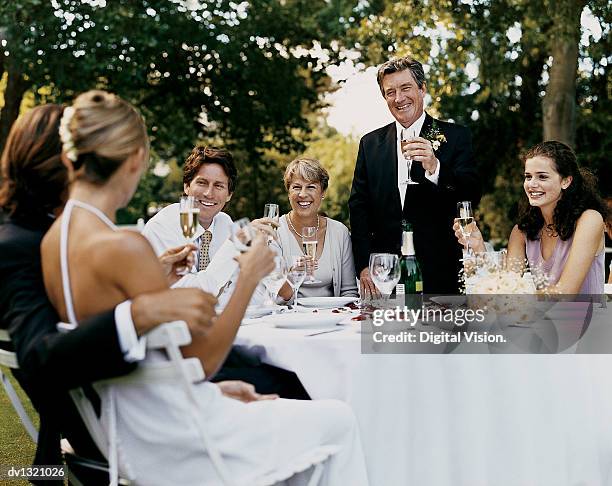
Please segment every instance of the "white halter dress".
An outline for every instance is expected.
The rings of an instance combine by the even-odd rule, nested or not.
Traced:
[[[212,442],[223,458],[234,484],[242,486],[262,486],[274,484],[305,485],[310,477],[309,467],[321,458],[312,452],[324,445],[337,446],[340,450],[327,461],[320,486],[368,485],[358,429],[353,414],[346,404],[333,400],[301,401],[279,399],[246,404],[223,396],[215,384],[203,381],[192,385],[201,419]],[[134,484],[147,486],[188,485],[221,485],[192,418],[192,409],[186,389],[174,380],[152,383],[135,383],[127,379],[126,384],[94,384],[102,402],[101,425],[106,431],[111,445],[99,446],[108,459],[112,470],[117,467],[122,475],[134,480]],[[117,227],[97,208],[76,200],[68,200],[63,215],[60,242],[62,280],[66,309],[71,324],[77,325],[73,304],[68,267],[68,236],[70,216],[75,206],[95,214],[112,229]],[[169,361],[166,352],[149,350],[142,366]]]

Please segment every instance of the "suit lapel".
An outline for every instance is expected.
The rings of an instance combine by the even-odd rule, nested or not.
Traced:
[[[430,131],[433,124],[433,119],[429,114],[425,113],[425,119],[423,125],[419,134],[419,136],[423,138],[427,138],[426,136]]]
[[[421,163],[412,163],[410,174],[411,178],[416,181],[420,183],[425,183],[425,171]],[[425,112],[425,119],[423,125],[419,134],[419,137],[424,138],[430,133],[433,122],[433,118]]]
[[[378,159],[380,162],[380,172],[382,187],[389,188],[389,194],[392,194],[392,201],[394,209],[397,213],[401,213],[401,201],[398,187],[397,186],[398,175],[397,160],[397,138],[395,121],[387,126],[387,128],[382,134],[379,140],[378,151]]]

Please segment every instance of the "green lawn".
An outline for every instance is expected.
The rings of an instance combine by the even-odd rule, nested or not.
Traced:
[[[26,466],[31,465],[35,451],[35,445],[22,425],[18,416],[14,410],[10,401],[2,385],[0,385],[0,464],[5,465]],[[9,375],[14,386],[17,390],[21,399],[26,405],[27,410],[30,415],[35,418],[35,424],[38,428],[38,417],[25,394],[14,379],[8,368],[0,367],[3,373]],[[27,481],[15,480],[10,481],[2,480],[2,484],[19,485],[25,485],[29,484]]]

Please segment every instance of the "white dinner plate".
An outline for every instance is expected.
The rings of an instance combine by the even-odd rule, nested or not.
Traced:
[[[275,327],[285,329],[297,329],[324,328],[336,326],[339,321],[342,320],[345,316],[341,314],[315,314],[293,313],[295,314],[277,315],[271,316],[265,320],[272,323]]]
[[[275,305],[266,305],[268,306],[260,305],[251,305],[246,308],[244,318],[256,318],[267,315],[285,308],[281,306]]]
[[[303,297],[298,299],[298,304],[307,307],[326,308],[330,308],[341,307],[358,300],[358,297]]]
[[[458,307],[466,304],[467,300],[466,295],[449,295],[445,296],[439,296],[431,297],[430,300],[440,305],[454,307]]]

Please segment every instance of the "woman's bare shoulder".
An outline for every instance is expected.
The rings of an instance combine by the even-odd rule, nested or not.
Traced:
[[[586,209],[580,216],[577,221],[577,225],[586,225],[590,227],[600,228],[604,225],[603,216],[599,212],[593,209]]]
[[[142,268],[143,265],[152,264],[158,265],[157,258],[151,245],[145,237],[135,231],[127,230],[120,230],[116,231],[106,231],[93,236],[88,242],[87,249],[92,255],[92,262],[97,269],[104,269],[110,267],[118,267],[125,271],[135,268]]]

